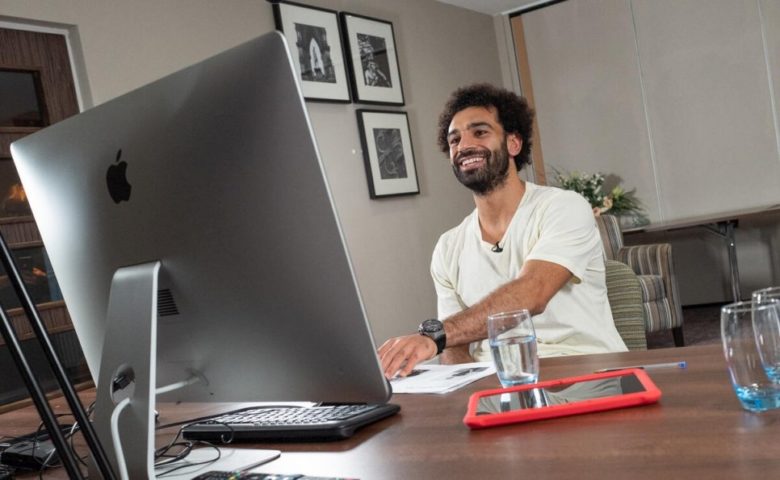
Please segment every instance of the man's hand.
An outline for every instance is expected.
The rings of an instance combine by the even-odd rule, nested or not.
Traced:
[[[437,349],[436,345],[432,339],[426,336],[415,334],[405,336],[392,338],[388,340],[378,349],[378,353],[383,371],[386,378],[391,379],[397,374],[402,377],[407,376],[418,363],[432,358],[436,355]]]

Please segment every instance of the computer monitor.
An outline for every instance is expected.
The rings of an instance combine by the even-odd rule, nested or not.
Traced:
[[[156,368],[158,386],[173,383],[195,375],[203,380],[168,394],[168,399],[195,401],[259,401],[386,402],[391,392],[382,374],[324,170],[284,38],[274,31],[49,127],[12,144],[12,153],[93,378],[98,378],[112,277],[119,268],[161,261]]]

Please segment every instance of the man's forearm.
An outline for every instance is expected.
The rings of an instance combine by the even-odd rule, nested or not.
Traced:
[[[487,338],[487,316],[494,313],[523,309],[527,309],[533,315],[543,312],[552,296],[572,278],[571,273],[559,265],[542,261],[529,261],[524,266],[518,278],[503,285],[472,306],[447,318],[444,324],[447,347],[462,345]]]
[[[476,304],[447,318],[443,325],[446,335],[446,343],[447,347],[463,346],[475,341],[487,339],[487,316],[497,312],[529,308],[521,297],[517,296],[516,280],[501,287]]]

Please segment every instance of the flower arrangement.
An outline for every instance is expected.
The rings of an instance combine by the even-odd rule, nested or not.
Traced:
[[[583,196],[591,205],[595,216],[608,212],[617,216],[632,218],[633,225],[642,225],[649,222],[640,201],[635,194],[635,190],[628,191],[618,185],[616,185],[605,193],[604,185],[605,177],[602,173],[587,174],[578,172],[564,173],[555,169],[554,177],[560,188],[575,191]]]

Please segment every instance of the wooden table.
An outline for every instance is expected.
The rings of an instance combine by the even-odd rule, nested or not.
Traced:
[[[500,479],[504,478],[547,479],[661,479],[684,478],[728,479],[775,478],[780,472],[780,410],[756,415],[742,410],[731,388],[720,345],[711,345],[612,354],[542,359],[541,378],[548,379],[588,373],[598,368],[686,360],[688,369],[653,370],[648,372],[663,393],[660,404],[470,432],[462,423],[467,399],[473,391],[499,386],[496,377],[489,377],[456,392],[444,395],[396,395],[392,400],[403,407],[398,415],[362,430],[349,440],[331,443],[262,445],[257,448],[276,448],[283,451],[281,458],[261,467],[264,472],[355,477],[363,479]],[[0,434],[28,432],[38,422],[34,412],[30,409],[0,416]],[[195,405],[183,407],[162,404],[162,422],[199,415],[211,406]],[[50,472],[46,478],[64,478],[64,471]],[[158,434],[160,444],[171,435],[169,431]]]

